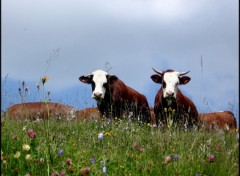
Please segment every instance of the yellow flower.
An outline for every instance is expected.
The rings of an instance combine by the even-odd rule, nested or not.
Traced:
[[[29,154],[28,153],[25,157],[26,160],[30,160],[31,159],[31,155]]]
[[[49,79],[50,78],[46,76],[42,78],[42,83],[45,84]]]
[[[14,158],[19,158],[21,154],[18,150],[14,156]]]
[[[26,144],[23,145],[23,150],[28,151],[30,150],[30,146]]]
[[[105,136],[111,136],[112,134],[112,132],[107,132],[106,131]]]

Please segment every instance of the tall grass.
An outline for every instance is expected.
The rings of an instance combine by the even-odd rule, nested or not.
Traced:
[[[77,121],[58,120],[53,118],[49,118],[49,137],[48,135],[49,146],[46,146],[45,126],[43,121],[38,122],[14,121],[6,118],[2,127],[1,154],[1,175],[23,175],[27,174],[34,175],[47,175],[52,174],[61,175],[148,175],[239,175],[239,141],[235,134],[231,133],[224,133],[200,131],[190,131],[186,132],[179,129],[174,130],[154,128],[153,129],[146,125],[140,125],[130,121],[119,120],[111,121],[107,120],[75,122]],[[33,129],[36,133],[35,139],[28,135],[28,129]],[[48,162],[47,147],[50,147],[52,162]],[[22,150],[25,143],[30,146],[30,151]],[[103,133],[103,138],[99,138],[99,133]],[[25,157],[30,154],[30,158]]]

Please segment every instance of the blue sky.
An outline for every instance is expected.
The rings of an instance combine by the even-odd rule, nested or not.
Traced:
[[[56,101],[76,107],[80,109],[96,105],[95,101],[91,99],[91,88],[78,80],[79,76],[87,74],[97,69],[109,70],[110,74],[115,74],[129,86],[146,95],[150,105],[153,106],[155,96],[160,86],[154,83],[150,78],[154,71],[150,68],[154,67],[159,70],[173,69],[182,72],[190,70],[191,81],[186,85],[180,86],[181,90],[195,102],[199,112],[205,112],[225,110],[232,110],[237,118],[239,113],[239,49],[239,34],[238,21],[239,5],[237,0],[202,0],[197,1],[177,0],[173,1],[161,0],[123,0],[119,1],[105,0],[40,0],[33,1],[29,0],[2,0],[2,7],[2,70],[1,74],[2,84],[2,110],[12,104],[21,102],[18,90],[19,86],[23,80],[30,89],[25,101],[40,101],[36,85],[44,75],[51,79],[45,84],[45,94],[49,89],[51,101]]]

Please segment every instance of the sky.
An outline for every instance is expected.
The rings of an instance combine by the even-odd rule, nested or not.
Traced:
[[[239,113],[239,18],[239,0],[198,0],[194,1],[184,0],[176,0],[172,1],[164,0],[123,0],[119,1],[107,0],[20,0],[2,0],[1,5],[2,10],[1,19],[1,79],[2,89],[1,96],[2,110],[15,103],[34,101],[41,101],[48,98],[54,101],[73,106],[80,109],[88,107],[96,106],[96,102],[91,99],[91,87],[80,82],[78,78],[99,69],[107,71],[115,75],[129,86],[142,93],[147,97],[150,106],[154,106],[155,96],[161,85],[154,83],[150,78],[155,72],[151,69],[163,70],[171,69],[182,72],[191,71],[187,74],[192,80],[187,84],[179,87],[182,92],[194,101],[199,112],[210,112],[224,110],[232,110],[238,119]],[[18,88],[22,88],[22,80],[28,88],[28,93],[21,99]],[[50,77],[48,81],[38,89],[36,85],[45,76]],[[46,94],[50,91],[49,97]]]

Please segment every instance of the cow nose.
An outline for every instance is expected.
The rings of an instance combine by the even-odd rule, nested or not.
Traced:
[[[94,93],[94,97],[97,98],[101,98],[102,97],[102,93]]]
[[[175,93],[171,91],[167,91],[169,92],[166,92],[167,97],[172,97],[174,94]]]

